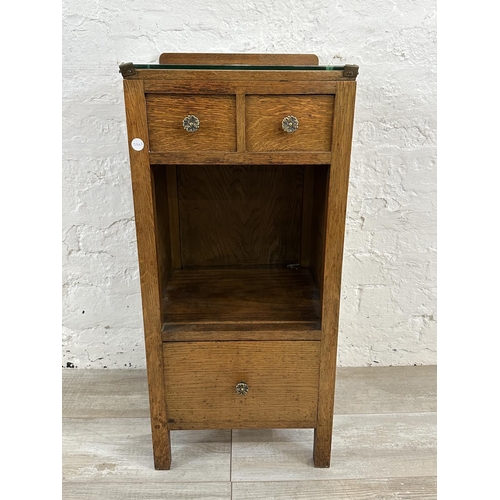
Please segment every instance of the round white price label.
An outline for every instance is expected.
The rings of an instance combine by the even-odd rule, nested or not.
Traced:
[[[134,138],[131,142],[131,144],[132,148],[136,151],[140,151],[143,150],[144,146],[144,143],[142,139],[138,138]]]

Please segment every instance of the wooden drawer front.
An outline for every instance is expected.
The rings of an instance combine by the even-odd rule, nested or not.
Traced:
[[[154,94],[148,94],[147,99],[147,112],[149,131],[149,147],[151,152],[212,151],[236,151],[236,108],[234,95],[212,96],[193,96]],[[189,115],[194,115],[199,119],[200,125],[198,130],[194,132],[187,132],[183,126],[183,119]]]
[[[320,341],[280,341],[242,342],[184,342],[164,344],[165,385],[168,425],[170,429],[247,428],[269,428],[286,427],[295,428],[316,426],[319,369],[319,359]],[[249,389],[246,395],[236,393],[236,385],[241,382],[248,384]]]
[[[248,95],[246,101],[246,146],[248,151],[331,151],[334,95],[272,96]],[[282,119],[290,115],[295,116],[299,121],[298,129],[291,133],[285,132],[282,127]]]

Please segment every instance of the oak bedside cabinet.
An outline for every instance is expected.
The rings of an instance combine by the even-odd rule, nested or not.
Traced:
[[[142,298],[155,469],[171,468],[170,431],[190,429],[314,428],[314,466],[330,466],[342,259],[356,85],[358,66],[319,66],[315,55],[161,54],[159,65],[125,63],[119,66],[123,77]]]

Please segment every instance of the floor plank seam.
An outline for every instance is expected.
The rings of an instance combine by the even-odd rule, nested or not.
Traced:
[[[335,417],[348,417],[354,415],[410,415],[426,413],[437,413],[437,410],[424,410],[420,411],[386,411],[382,412],[360,413],[335,413]],[[62,418],[75,419],[82,419],[89,420],[93,419],[116,418],[124,419],[129,418],[150,418],[149,415],[143,416],[139,415],[135,417],[128,415],[124,417],[120,416],[116,416],[97,417],[93,416],[85,417],[78,417],[71,415],[63,415]],[[306,427],[307,429],[310,427]]]
[[[230,475],[229,477],[231,483],[232,481],[232,458],[233,440],[233,431],[231,428],[230,433]],[[232,499],[232,495],[231,493],[231,497]]]
[[[319,482],[350,481],[354,482],[359,481],[405,480],[428,478],[437,478],[437,475],[424,475],[420,476],[395,476],[373,477],[361,477],[355,478],[337,477],[325,479],[311,478],[304,478],[276,480],[242,480],[220,481],[201,480],[179,481],[140,481],[96,481],[95,478],[86,480],[74,480],[62,479],[62,483],[76,485],[89,483],[103,485],[124,485],[135,484],[162,485],[197,484],[224,484],[229,483],[232,485],[236,483],[240,484],[247,483],[275,483],[312,481]],[[167,474],[170,471],[162,471]]]
[[[196,480],[186,481],[171,481],[173,482],[164,481],[96,481],[95,478],[82,480],[63,479],[61,483],[68,484],[84,484],[89,483],[96,484],[109,485],[148,484],[166,485],[193,484],[231,484],[231,488],[233,484],[254,483],[283,483],[308,482],[312,481],[320,483],[321,482],[326,483],[334,481],[395,481],[426,478],[431,479],[437,479],[437,475],[432,474],[420,476],[395,476],[373,477],[334,477],[327,479],[306,478],[288,479],[272,479],[250,480],[244,480],[240,481],[236,480],[226,481],[200,481]]]
[[[62,482],[68,484],[83,484],[87,483],[98,484],[162,484],[199,484],[203,483],[218,484],[222,483],[224,484],[228,484],[232,481],[208,481],[195,479],[190,481],[157,481],[153,480],[141,481],[98,481],[94,478],[89,478],[81,480],[67,479],[63,479]],[[166,474],[170,471],[158,471],[157,472]],[[246,481],[252,483],[259,483],[262,481]],[[241,483],[244,481],[239,481],[237,482]]]
[[[400,412],[392,412],[370,413],[352,413],[340,414],[338,413],[334,414],[334,418],[342,416],[342,417],[363,416],[392,415],[411,415],[432,414],[436,414],[437,410],[429,411]]]
[[[363,481],[399,480],[406,480],[428,478],[437,478],[437,475],[424,475],[420,476],[399,476],[369,477],[348,478],[342,477],[337,477],[325,479],[310,478],[304,479],[299,478],[295,479],[271,480],[241,480],[231,481],[232,484],[236,483],[240,484],[247,483],[272,483],[295,482],[313,481],[318,482],[350,481],[354,482]],[[314,467],[310,466],[313,470]]]
[[[370,413],[352,413],[342,414],[336,413],[334,417],[368,416],[389,415],[410,415],[433,414],[437,414],[437,410],[426,410],[428,411],[405,412],[392,412]],[[151,417],[145,416],[141,416],[135,417],[129,416],[125,417],[117,416],[107,416],[103,417],[101,416],[97,417],[91,416],[90,417],[62,416],[62,419],[79,420],[93,420],[116,419],[124,420],[127,419],[148,419]],[[196,429],[199,430],[259,430],[257,429],[226,429],[223,428],[219,429]],[[184,430],[173,430],[170,432],[187,432]],[[302,429],[313,429],[308,427]],[[294,429],[294,428],[288,428],[290,429]],[[283,428],[284,429],[289,429],[287,428]]]

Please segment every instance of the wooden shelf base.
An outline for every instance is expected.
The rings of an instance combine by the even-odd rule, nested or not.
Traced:
[[[163,330],[163,341],[222,340],[317,340],[321,337],[319,292],[309,269],[269,268],[205,268],[175,270],[167,284],[163,299],[164,321]]]

